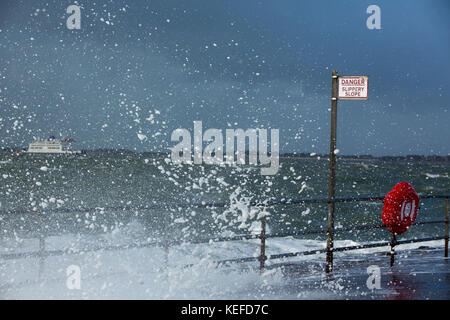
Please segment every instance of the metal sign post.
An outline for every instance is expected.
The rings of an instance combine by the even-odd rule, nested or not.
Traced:
[[[331,110],[330,152],[330,164],[329,185],[328,208],[327,246],[326,249],[326,262],[325,271],[328,273],[332,271],[333,265],[334,226],[335,198],[335,180],[336,158],[336,149],[337,109],[337,104],[338,100],[366,100],[368,97],[368,76],[344,76],[338,77],[338,70],[332,70],[332,77]]]
[[[334,216],[335,204],[334,200],[335,196],[335,184],[336,146],[336,126],[337,122],[338,78],[338,74],[337,70],[332,70],[332,83],[331,106],[331,120],[330,143],[330,164],[329,187],[328,220],[327,237],[326,260],[326,272],[328,273],[332,271],[333,263],[333,256],[334,226]]]
[[[396,238],[396,234],[394,233],[392,233],[392,236],[390,244],[390,267],[392,268],[394,264],[395,258],[395,252]]]

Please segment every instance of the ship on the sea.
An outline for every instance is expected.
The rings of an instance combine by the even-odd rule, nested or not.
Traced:
[[[25,153],[31,153],[36,154],[34,153],[53,154],[79,154],[82,152],[79,150],[70,150],[66,147],[63,147],[63,142],[67,142],[69,143],[75,141],[72,139],[68,139],[60,140],[53,138],[55,137],[51,137],[47,139],[42,139],[38,138],[33,142],[29,144],[28,150],[24,150]]]

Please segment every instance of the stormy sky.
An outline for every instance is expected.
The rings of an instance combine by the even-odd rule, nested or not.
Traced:
[[[25,147],[36,137],[70,137],[76,140],[75,147],[83,149],[106,148],[125,148],[140,151],[166,151],[175,144],[169,138],[175,128],[193,129],[193,120],[203,120],[203,128],[271,128],[280,129],[280,152],[327,152],[329,147],[331,71],[336,68],[341,75],[368,75],[370,84],[368,101],[340,101],[338,108],[338,147],[342,154],[398,155],[415,154],[450,154],[450,118],[449,104],[450,64],[450,3],[446,0],[420,1],[324,1],[220,1],[216,0],[106,1],[38,1],[0,0],[0,147]],[[72,4],[81,5],[81,30],[68,30],[66,8]],[[366,7],[376,3],[381,9],[381,30],[368,30]]]

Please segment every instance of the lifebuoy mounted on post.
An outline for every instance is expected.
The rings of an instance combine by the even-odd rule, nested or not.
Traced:
[[[419,196],[415,191],[411,184],[407,182],[400,182],[386,195],[383,208],[382,219],[388,230],[395,235],[398,235],[403,233],[409,228],[416,218],[419,206]]]

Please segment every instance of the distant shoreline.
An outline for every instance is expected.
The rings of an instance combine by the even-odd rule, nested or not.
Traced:
[[[367,162],[376,161],[406,161],[415,162],[419,161],[436,162],[450,162],[450,155],[445,156],[431,155],[417,155],[395,156],[384,156],[362,155],[337,155],[337,159],[343,161],[363,161]],[[82,150],[82,154],[137,154],[145,156],[155,157],[166,156],[170,154],[169,152],[139,152],[126,149],[94,149],[92,150]],[[329,159],[329,154],[304,153],[282,153],[279,159]],[[20,148],[0,148],[0,153],[13,153],[18,150],[23,150]]]
[[[342,161],[365,161],[369,162],[382,160],[383,161],[417,161],[440,162],[450,162],[450,155],[446,156],[428,155],[417,155],[395,156],[383,156],[361,155],[337,155],[336,158]],[[316,154],[312,156],[308,154],[299,154],[295,155],[287,153],[280,155],[280,159],[290,159],[319,158],[328,159],[330,155],[326,154]]]

